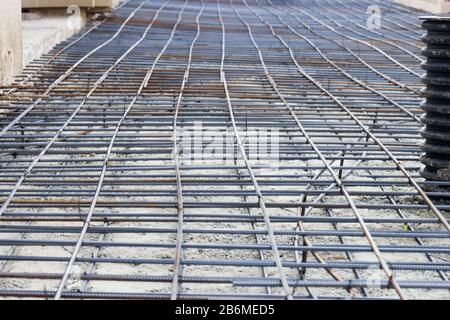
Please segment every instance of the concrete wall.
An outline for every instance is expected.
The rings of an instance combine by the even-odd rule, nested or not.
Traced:
[[[0,0],[0,85],[9,85],[22,70],[23,65],[47,52],[56,44],[72,35],[88,22],[92,13],[104,11],[119,4],[120,0]],[[22,7],[26,10],[22,22]],[[79,6],[81,10],[77,10],[71,6]]]
[[[108,8],[114,7],[118,4],[119,0],[22,0],[22,4],[23,8],[66,8],[72,5],[76,5],[80,7],[93,8],[101,7]]]
[[[66,39],[81,29],[89,20],[86,10],[83,8],[75,13],[69,12],[65,9],[47,9],[43,10],[33,9],[29,12],[23,14],[23,55],[24,65],[39,57],[43,54],[47,52],[58,43]]]
[[[446,13],[450,13],[450,1],[448,0],[395,0],[395,2],[414,8],[428,12],[430,12],[436,14]]]
[[[23,66],[22,57],[22,41],[21,4],[21,0],[0,0],[0,85],[10,84],[14,76],[18,75],[21,71]]]

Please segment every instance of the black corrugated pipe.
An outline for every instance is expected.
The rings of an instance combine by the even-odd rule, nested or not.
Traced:
[[[426,72],[422,79],[426,86],[422,91],[422,95],[426,98],[422,105],[422,107],[425,113],[422,117],[422,122],[426,125],[420,134],[426,139],[421,149],[425,152],[421,157],[421,161],[425,166],[421,172],[422,177],[430,181],[440,182],[432,190],[447,192],[450,190],[450,17],[444,17],[432,16],[430,17],[422,17],[423,22],[422,27],[428,32],[422,37],[422,41],[427,45],[422,52],[427,59],[422,65]]]

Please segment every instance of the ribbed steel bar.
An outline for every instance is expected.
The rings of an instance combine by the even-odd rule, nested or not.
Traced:
[[[314,150],[329,172],[339,188],[355,214],[362,229],[375,254],[387,276],[401,299],[405,298],[404,294],[393,275],[380,251],[364,221],[359,210],[343,184],[342,181],[335,172],[329,165],[327,160],[322,153],[309,136],[308,134],[297,117],[291,106],[284,97],[278,88],[276,83],[271,76],[266,66],[263,55],[254,38],[249,24],[240,16],[239,12],[235,10],[240,19],[247,27],[251,39],[254,45],[257,50],[267,78],[278,95],[285,105],[289,110],[306,141]],[[291,49],[282,38],[275,34],[272,27],[268,25],[273,35],[279,39],[289,52],[295,63],[296,63]],[[308,76],[301,71],[306,78]],[[262,23],[266,23],[264,19]],[[313,82],[312,78],[308,78]],[[300,69],[301,67],[297,64]]]
[[[151,23],[144,33],[142,37],[136,42],[118,59],[107,70],[94,84],[92,88],[81,103],[77,107],[75,110],[59,129],[49,142],[45,144],[44,148],[40,150],[37,157],[35,157],[22,176],[17,181],[7,198],[0,208],[0,217],[4,213],[19,188],[34,168],[58,139],[60,134],[64,132],[85,105],[89,99],[108,76],[113,69],[135,48],[144,40],[153,23]],[[98,47],[80,60],[62,76],[49,87],[48,91],[50,91],[68,76],[73,69],[84,61],[84,59],[88,57],[97,50],[100,49],[114,39],[124,27],[126,23],[132,19],[137,11],[144,6],[146,2],[143,2],[124,22],[112,38]],[[19,117],[15,118],[10,124],[3,129],[0,135],[14,125],[38,104],[34,103],[25,112],[21,113]]]
[[[376,94],[380,96],[391,104],[395,106],[403,111],[411,117],[418,122],[420,122],[420,119],[404,107],[400,105],[396,102],[384,94],[369,86],[360,80],[354,77],[340,67],[328,58],[310,39],[302,35],[293,29],[291,25],[287,24],[279,15],[275,13],[276,16],[281,23],[289,30],[304,40],[314,48],[328,63],[334,67],[345,76],[350,79],[358,85],[366,89],[371,92]],[[256,3],[260,6],[259,2]]]
[[[87,59],[98,51],[112,42],[119,35],[126,25],[135,15],[147,2],[143,2],[134,10],[132,12],[119,28],[113,36],[103,43],[89,52],[80,59],[67,70],[57,79],[52,83],[43,94],[41,95],[45,97],[49,95],[52,91],[55,88],[59,85],[79,66]],[[0,131],[0,137],[6,133],[10,129],[15,125],[24,117],[35,108],[38,104],[42,102],[43,98],[39,98],[34,102],[26,109],[15,118],[6,126]]]
[[[182,275],[182,266],[181,261],[183,254],[183,244],[184,214],[183,193],[179,154],[180,152],[178,144],[179,143],[177,134],[178,128],[178,118],[179,116],[185,88],[189,79],[190,70],[192,62],[193,50],[200,35],[201,30],[200,23],[200,19],[204,10],[204,4],[203,0],[201,0],[201,9],[195,19],[197,29],[197,33],[190,46],[188,55],[188,59],[185,72],[175,107],[172,138],[174,163],[176,178],[177,207],[178,213],[178,227],[176,245],[174,270],[174,274],[172,282],[172,292],[171,299],[176,300],[180,292],[179,279]]]
[[[37,70],[33,70],[33,72],[27,75],[22,79],[12,84],[12,88],[10,88],[1,94],[2,96],[11,94],[17,91],[21,87],[26,86],[27,82],[30,82],[31,79],[39,73],[45,70],[45,68],[50,66],[52,62],[53,62],[60,56],[65,53],[69,49],[86,37],[93,31],[98,29],[101,24],[105,22],[110,18],[107,16],[99,22],[95,23],[86,30],[80,32],[80,34],[74,36],[74,39],[72,40],[66,45],[51,55],[51,57],[44,63],[39,66]],[[116,8],[117,10],[130,1],[127,0],[120,3]]]
[[[384,50],[377,46],[372,44],[368,41],[360,39],[350,35],[348,35],[340,31],[337,31],[331,27],[326,23],[328,29],[345,38],[346,39],[353,41],[371,48],[382,55],[389,61],[393,63],[402,69],[415,76],[420,78],[420,74],[403,63],[399,61]],[[314,15],[302,9],[298,9],[304,14],[310,18],[316,21],[322,21]],[[343,27],[343,25],[338,22],[327,15],[323,14],[328,19],[334,22],[337,26]],[[290,4],[289,7],[293,7]]]
[[[397,166],[399,170],[403,173],[411,184],[416,188],[418,192],[423,198],[425,202],[429,205],[431,209],[438,217],[447,230],[450,232],[450,225],[446,218],[442,214],[435,206],[434,204],[417,183],[403,167],[400,163],[395,157],[389,150],[371,131],[368,127],[364,125],[358,117],[346,106],[336,97],[330,92],[319,82],[315,79],[306,73],[305,73],[302,67],[296,63],[292,50],[290,50],[290,54],[297,66],[300,73],[301,73],[318,87],[324,92],[342,108],[357,124],[368,135],[388,156]],[[283,41],[279,38],[281,42],[285,42]]]
[[[225,69],[226,57],[225,59],[226,51],[226,43],[225,39],[226,31],[225,25],[221,14],[219,14],[219,18],[222,30],[222,46],[221,55],[220,78],[223,85],[230,118],[233,129],[234,136],[237,146],[242,157],[253,184],[254,190],[258,198],[258,203],[264,217],[267,233],[270,240],[273,255],[279,274],[282,285],[287,299],[293,299],[290,286],[289,286],[283,266],[277,243],[270,218],[268,214],[267,207],[258,182],[256,178],[248,156],[239,133],[236,123],[234,109],[229,90],[227,81],[227,77]]]
[[[293,30],[291,26],[283,22],[282,18],[279,16],[275,14],[280,22],[287,27],[287,28],[300,37],[305,39],[309,43],[314,46],[311,42],[310,40]],[[328,62],[334,66],[335,66],[335,64],[322,54],[320,50],[317,49],[321,56],[325,58]],[[447,280],[447,277],[441,272],[440,271],[440,275],[443,280]],[[399,215],[404,218],[405,217],[401,209],[398,209]],[[432,257],[428,254],[427,253],[427,258],[431,260],[429,261],[434,261]],[[395,204],[395,201],[391,198],[393,197],[388,196],[390,201]],[[408,228],[414,231],[414,228],[409,224],[408,223]],[[423,244],[419,237],[417,240],[419,244],[423,245]],[[257,0],[256,1],[259,7],[261,7]],[[303,225],[300,221],[299,225],[301,226]],[[419,120],[416,116],[415,119],[417,121]],[[325,195],[324,193],[320,196]],[[262,19],[260,15],[260,19]],[[370,170],[369,173],[371,173]],[[383,191],[385,191],[384,188]],[[329,209],[326,210],[329,211]],[[335,223],[334,226],[336,226]]]
[[[77,257],[83,243],[85,237],[90,226],[90,221],[94,213],[98,199],[99,198],[106,172],[106,168],[110,160],[115,141],[122,124],[126,119],[131,109],[140,96],[143,90],[147,87],[155,69],[156,65],[172,41],[176,30],[181,21],[183,12],[188,2],[186,0],[181,8],[176,22],[173,28],[169,38],[159,54],[154,61],[150,69],[149,69],[133,99],[126,109],[122,117],[116,126],[113,136],[111,138],[105,158],[95,194],[92,200],[89,211],[86,218],[78,240],[74,249],[73,250],[71,257],[57,290],[55,295],[55,299],[60,299]],[[148,32],[152,27],[154,22],[159,16],[160,10],[165,7],[163,5],[156,13],[150,24],[149,24],[140,40],[127,51],[127,53],[134,49],[142,40],[144,40]]]
[[[417,30],[414,31],[414,36],[404,32],[400,32],[393,28],[387,25],[385,25],[383,29],[388,31],[388,34],[383,34],[362,24],[358,23],[350,19],[355,17],[358,12],[355,8],[355,13],[351,12],[349,17],[341,14],[336,14],[345,20],[353,23],[357,26],[364,31],[375,34],[382,37],[373,37],[369,35],[363,35],[369,39],[379,41],[398,48],[415,59],[421,62],[423,61],[423,58],[406,48],[397,44],[398,43],[403,43],[404,45],[412,47],[412,49],[420,49],[421,47],[417,42],[417,35],[419,34]],[[317,1],[314,3],[318,4],[318,7],[327,11],[335,13],[332,9],[342,10],[344,8],[348,8],[348,5],[344,2],[340,1],[332,2],[325,0],[325,6],[323,6]],[[406,30],[405,26],[397,25],[397,22],[393,22],[386,16],[384,19],[385,22],[389,22],[402,28]],[[351,28],[345,27],[353,33],[362,35],[361,33]],[[392,36],[396,33],[400,33],[401,37],[396,37]],[[404,39],[405,37],[416,42],[410,42]]]
[[[420,174],[422,154],[420,76],[420,27],[417,18],[421,13],[387,1],[272,0],[126,0],[99,24],[94,21],[77,34],[30,64],[0,99],[0,202],[0,296],[9,298],[150,299],[397,299],[450,298],[450,240],[447,212],[450,208],[450,180],[424,179]],[[381,29],[371,30],[366,24],[373,3],[381,7]],[[261,146],[261,136],[269,144]]]

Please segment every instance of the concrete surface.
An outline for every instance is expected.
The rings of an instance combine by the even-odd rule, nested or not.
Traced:
[[[94,9],[106,10],[117,5],[120,0],[0,0],[0,85],[7,85],[11,83],[16,75],[20,74],[22,67],[47,52],[55,45],[79,31],[89,20]],[[21,8],[25,9],[21,18]]]
[[[53,46],[74,34],[83,26],[88,22],[88,17],[85,9],[69,14],[63,8],[58,10],[48,10],[24,13],[23,26],[23,59],[25,65],[49,51]]]
[[[446,0],[395,0],[395,2],[411,7],[417,9],[433,13],[435,14],[450,13],[450,1]]]
[[[75,5],[80,7],[91,8],[103,7],[110,8],[114,7],[118,4],[119,0],[22,0],[22,7],[25,8],[66,8],[72,5]]]
[[[10,83],[16,75],[20,74],[23,64],[22,60],[21,21],[21,7],[20,0],[0,0],[0,80],[0,84],[5,85]]]

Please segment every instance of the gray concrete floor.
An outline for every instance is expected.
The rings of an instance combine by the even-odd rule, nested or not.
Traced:
[[[68,15],[64,9],[60,11],[42,13],[40,12],[23,13],[23,23],[22,27],[23,33],[23,61],[25,65],[49,51],[53,46],[69,37],[79,30],[88,20],[84,13],[75,13],[72,15]]]

